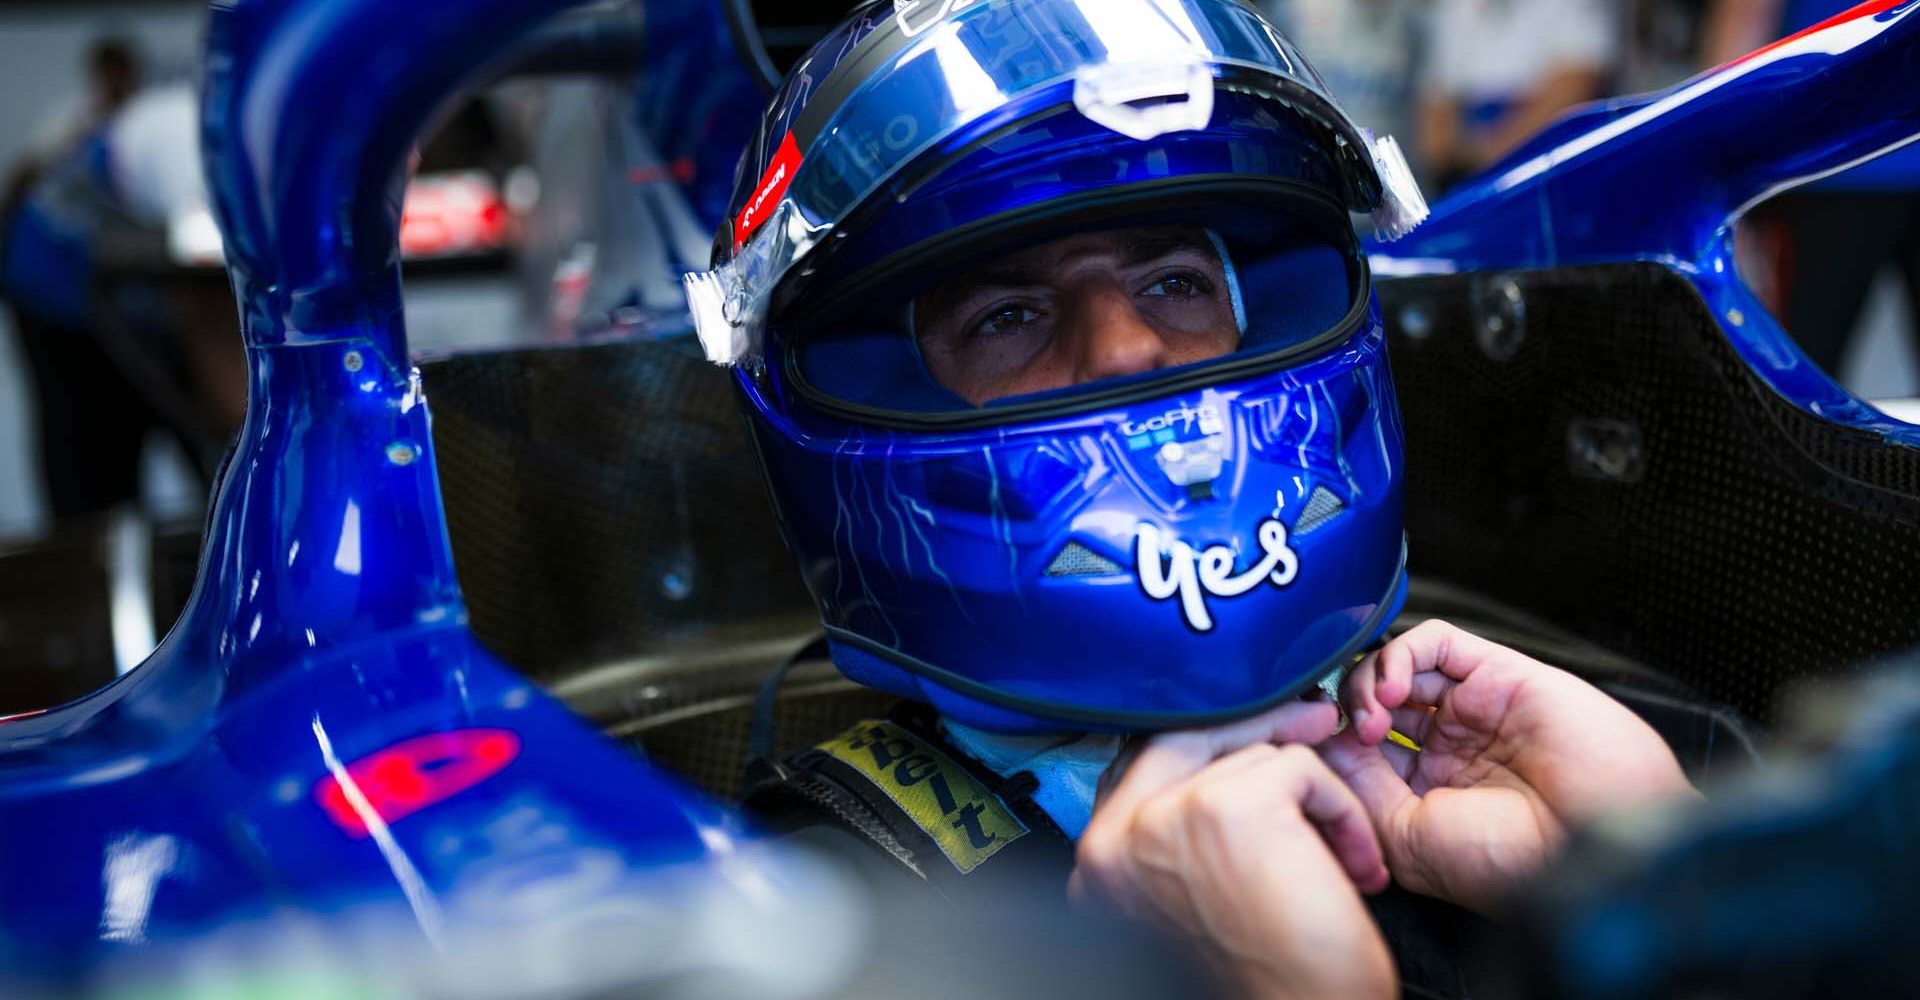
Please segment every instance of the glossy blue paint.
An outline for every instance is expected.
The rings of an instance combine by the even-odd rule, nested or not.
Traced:
[[[1736,274],[1730,244],[1731,226],[1745,210],[1775,194],[1852,166],[1920,138],[1920,100],[1915,99],[1914,70],[1920,63],[1920,2],[1873,0],[1840,18],[1661,93],[1607,101],[1576,112],[1436,205],[1431,220],[1402,242],[1373,248],[1376,271],[1386,275],[1564,267],[1624,261],[1658,261],[1684,274],[1701,293],[1740,352],[1781,394],[1817,414],[1910,445],[1920,445],[1920,429],[1890,418],[1849,394],[1809,362]]]
[[[1242,716],[1301,693],[1380,633],[1405,593],[1400,425],[1377,316],[1320,356],[1292,367],[1081,414],[960,432],[921,433],[855,424],[803,408],[770,405],[765,394],[792,389],[741,381],[790,545],[803,559],[842,671],[860,683],[927,702],[968,724],[1017,731],[1162,729]],[[1166,442],[1194,443],[1218,441],[1226,456],[1218,496],[1195,496],[1171,482],[1156,460]],[[1198,551],[1249,578],[1243,586],[1207,594],[1195,578],[1170,597],[1150,594],[1144,582],[1148,560],[1175,578]],[[1072,545],[1105,566],[1055,574],[1051,566]],[[1320,524],[1308,514],[1323,490],[1338,498],[1337,515]],[[1128,426],[1165,428],[1163,439],[1142,441]],[[1166,560],[1142,528],[1177,548]]]
[[[783,531],[818,603],[840,671],[864,685],[930,703],[950,720],[1003,732],[1154,731],[1247,716],[1311,689],[1381,633],[1405,590],[1400,421],[1380,328],[1348,212],[1400,213],[1360,130],[1339,112],[1304,59],[1248,5],[1234,0],[1032,0],[1026,3],[862,6],[789,74],[741,164],[717,270],[689,284],[712,305],[701,335],[723,332],[764,351],[735,369]],[[909,318],[917,297],[989,262],[1078,229],[1199,226],[1234,273],[1235,350],[1201,360],[1174,356],[1085,384],[1012,395],[976,408],[935,381]],[[1159,68],[1159,124],[1133,103],[1096,101],[1098,82],[1140,72],[1140,61],[1161,50],[1184,55]],[[1015,335],[1001,349],[1017,372],[1033,351]],[[1035,314],[1077,307],[1036,292]]]
[[[405,162],[414,139],[453,93],[482,74],[487,61],[565,0],[239,0],[214,7],[203,119],[206,157],[253,372],[248,418],[214,506],[198,584],[184,615],[149,661],[93,697],[0,727],[0,984],[65,990],[130,952],[266,913],[326,914],[352,907],[403,906],[424,942],[467,911],[499,902],[461,889],[509,846],[461,837],[506,822],[533,822],[553,857],[588,849],[631,872],[726,852],[739,831],[733,818],[603,739],[476,644],[467,631],[438,492],[425,396],[406,354],[396,233]],[[516,733],[522,750],[497,774],[362,839],[334,822],[315,798],[316,783],[374,752],[422,734],[493,727]]]

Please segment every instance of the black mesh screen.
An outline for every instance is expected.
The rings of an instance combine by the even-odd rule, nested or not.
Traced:
[[[714,794],[737,798],[750,746],[754,697],[771,671],[762,666],[744,666],[738,669],[686,672],[650,690],[657,696],[627,724],[614,727],[613,732],[637,745],[653,760]],[[857,686],[841,677],[829,661],[817,660],[797,664],[788,674],[773,716],[776,757],[784,757],[836,735],[859,719],[884,717],[897,698]]]
[[[1400,280],[1381,288],[1408,437],[1408,519],[1413,573],[1498,600],[1681,680],[1702,693],[1765,720],[1782,685],[1797,677],[1830,675],[1869,657],[1920,644],[1920,590],[1910,580],[1920,560],[1920,451],[1816,418],[1780,398],[1741,360],[1694,289],[1675,273],[1653,264]]]
[[[46,709],[92,694],[115,678],[112,536],[110,517],[65,522],[47,537],[31,543],[0,544],[0,716]],[[148,597],[156,639],[164,635],[180,616],[194,583],[200,547],[200,522],[182,520],[141,529],[148,546]]]
[[[812,618],[812,606],[777,530],[727,374],[702,360],[691,345],[668,342],[624,342],[467,355],[423,364],[442,489],[458,571],[477,637],[507,660],[538,679],[553,682],[578,669],[689,646],[695,638],[720,639],[778,617]]]
[[[108,540],[105,528],[85,522],[64,527],[40,543],[0,549],[0,716],[42,710],[85,696],[113,680],[115,673],[108,571],[106,559]]]

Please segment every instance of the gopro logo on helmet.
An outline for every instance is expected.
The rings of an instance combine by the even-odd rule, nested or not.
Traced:
[[[1229,598],[1245,595],[1264,583],[1284,588],[1295,580],[1300,566],[1297,554],[1290,546],[1285,525],[1273,518],[1260,523],[1256,533],[1262,555],[1243,572],[1234,573],[1235,555],[1228,545],[1215,545],[1198,552],[1186,542],[1176,539],[1164,548],[1161,528],[1143,521],[1137,526],[1136,545],[1137,571],[1141,589],[1151,600],[1164,601],[1178,597],[1186,623],[1195,631],[1204,633],[1213,630],[1214,623],[1206,597]]]
[[[1203,404],[1198,407],[1183,405],[1143,421],[1121,423],[1121,433],[1130,439],[1153,435],[1160,432],[1170,432],[1165,440],[1171,440],[1171,432],[1189,433],[1197,426],[1202,435],[1218,435],[1225,431],[1225,421],[1219,408],[1211,404]]]

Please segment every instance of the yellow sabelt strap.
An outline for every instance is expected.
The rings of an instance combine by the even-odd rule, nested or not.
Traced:
[[[836,738],[816,745],[820,750],[860,772],[895,802],[937,845],[960,872],[966,875],[1029,831],[1002,802],[967,771],[931,745],[891,722],[870,720],[859,722]]]

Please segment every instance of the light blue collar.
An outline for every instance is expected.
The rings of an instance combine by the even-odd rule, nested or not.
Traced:
[[[941,729],[954,746],[1003,777],[1029,771],[1040,782],[1032,800],[1076,843],[1090,820],[1101,776],[1120,754],[1124,737],[1104,734],[1070,734],[1031,736],[999,734],[975,729],[942,718]]]

